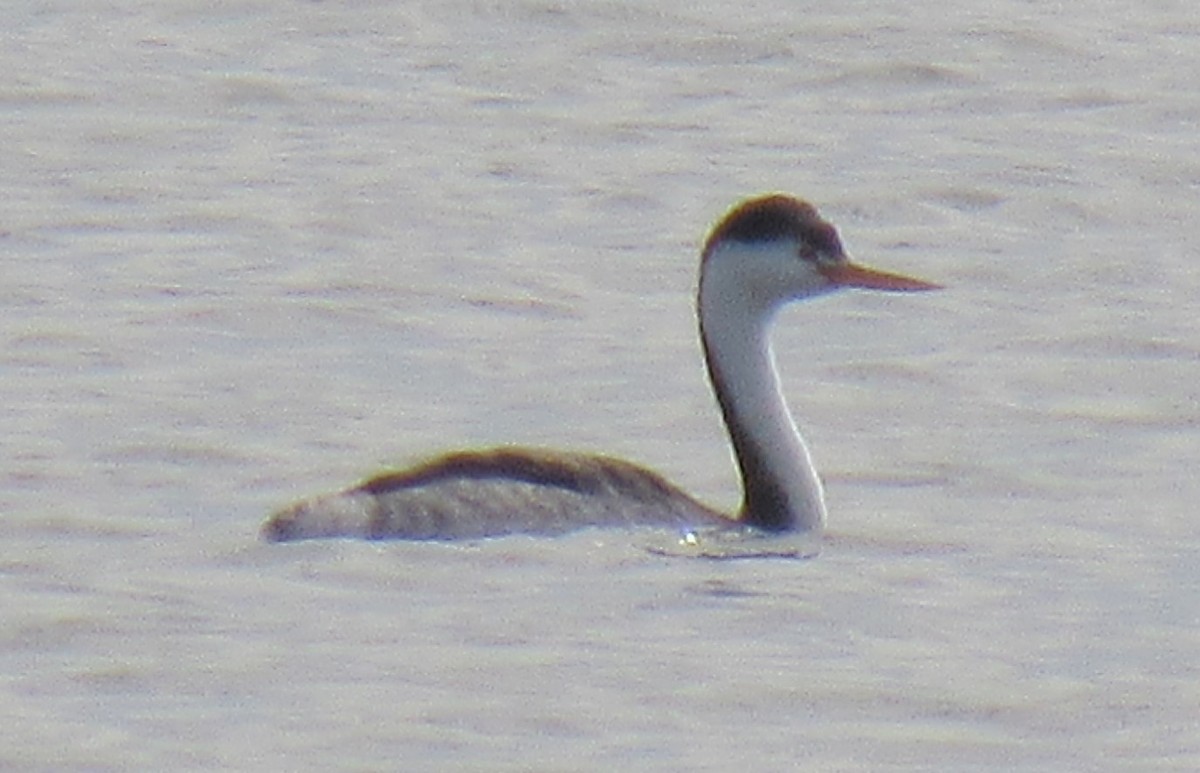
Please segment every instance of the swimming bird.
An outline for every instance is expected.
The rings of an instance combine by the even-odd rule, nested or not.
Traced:
[[[853,287],[887,291],[936,290],[936,284],[855,264],[847,257],[836,229],[809,203],[787,195],[771,194],[744,201],[729,211],[712,230],[703,247],[697,303],[700,333],[709,377],[731,441],[741,479],[742,501],[739,512],[730,516],[709,508],[650,470],[623,460],[599,455],[513,447],[451,453],[404,470],[382,473],[346,490],[298,502],[272,515],[262,529],[265,540],[277,541],[325,537],[428,540],[470,539],[520,533],[552,536],[583,527],[652,525],[696,529],[735,527],[770,533],[821,532],[827,520],[822,483],[783,397],[768,332],[776,312],[787,303]]]

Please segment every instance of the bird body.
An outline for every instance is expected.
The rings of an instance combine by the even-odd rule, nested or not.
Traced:
[[[470,539],[511,533],[558,534],[585,526],[625,527],[639,525],[690,528],[724,524],[730,520],[696,501],[654,472],[626,461],[599,455],[506,446],[489,450],[451,453],[406,470],[378,475],[349,490],[301,502],[273,517],[265,534],[271,540],[340,536],[417,539]]]
[[[452,453],[406,470],[381,474],[345,491],[301,501],[274,514],[264,527],[264,537],[273,541],[340,536],[407,539],[467,539],[517,533],[558,534],[588,526],[664,526],[687,529],[750,527],[766,533],[819,532],[825,527],[826,512],[821,482],[783,397],[768,333],[775,314],[786,303],[850,286],[901,292],[934,289],[932,283],[862,267],[848,261],[836,231],[808,203],[778,193],[746,201],[729,212],[712,231],[703,248],[697,307],[708,373],[730,436],[742,481],[743,503],[733,518],[706,507],[652,471],[631,463],[604,456],[513,447]]]

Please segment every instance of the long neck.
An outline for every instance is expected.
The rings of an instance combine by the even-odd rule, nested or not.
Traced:
[[[783,399],[768,333],[774,310],[757,308],[743,297],[728,294],[724,281],[707,281],[702,276],[698,304],[701,335],[709,374],[731,439],[742,478],[743,501],[740,519],[750,525],[770,531],[815,531],[823,529],[826,517],[822,486],[805,445]]]

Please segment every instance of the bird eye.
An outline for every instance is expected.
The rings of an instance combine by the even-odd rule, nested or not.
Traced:
[[[836,230],[831,224],[821,222],[809,239],[804,240],[804,245],[808,253],[805,257],[810,260],[814,260],[824,264],[836,263],[843,259],[844,255],[840,239]]]
[[[827,245],[804,242],[797,247],[797,253],[800,258],[808,262],[826,265],[837,263],[841,258],[841,251],[836,248],[830,249]]]

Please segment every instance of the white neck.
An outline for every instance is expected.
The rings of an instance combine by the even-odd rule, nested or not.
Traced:
[[[710,376],[728,429],[740,469],[744,496],[740,518],[749,524],[772,531],[818,531],[824,528],[826,514],[822,485],[782,395],[769,337],[770,322],[783,299],[771,297],[740,281],[740,263],[708,255],[701,277],[698,304],[701,334]]]

